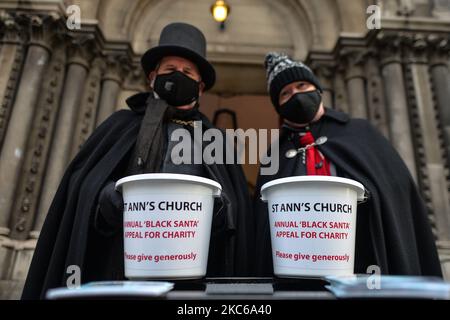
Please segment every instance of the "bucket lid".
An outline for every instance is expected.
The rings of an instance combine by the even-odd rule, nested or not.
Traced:
[[[213,180],[207,178],[190,175],[183,174],[161,173],[150,173],[146,174],[141,174],[128,176],[121,179],[116,182],[115,189],[120,192],[122,187],[125,183],[138,181],[149,180],[164,180],[187,181],[202,184],[213,188],[213,196],[219,197],[221,193],[222,189],[221,185],[217,182]]]
[[[346,178],[331,176],[295,176],[291,177],[283,178],[273,180],[264,184],[261,188],[262,201],[267,201],[267,198],[265,197],[263,192],[272,187],[277,185],[298,182],[318,182],[331,183],[344,184],[353,188],[357,193],[357,200],[361,201],[365,199],[365,190],[364,186],[360,183],[354,180]]]

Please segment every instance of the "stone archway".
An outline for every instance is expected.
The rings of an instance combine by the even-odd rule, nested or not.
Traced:
[[[300,38],[309,43],[308,30],[298,28],[297,32],[298,36],[293,38],[290,24],[284,24],[282,14],[277,10],[273,10],[273,2],[249,0],[241,1],[229,1],[232,11],[224,31],[219,30],[218,24],[212,19],[209,9],[211,4],[210,0],[187,1],[171,0],[161,0],[149,5],[137,12],[129,27],[129,34],[133,50],[138,54],[157,44],[160,32],[164,26],[171,22],[178,21],[193,24],[203,31],[208,43],[208,57],[217,69],[218,77],[216,85],[212,92],[231,94],[265,94],[265,81],[264,70],[262,66],[265,53],[272,50],[286,52],[291,55],[295,53],[294,38]],[[306,56],[307,48],[303,48],[303,56]]]

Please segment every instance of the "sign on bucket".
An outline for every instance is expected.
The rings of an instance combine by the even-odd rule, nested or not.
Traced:
[[[158,174],[145,174],[129,176],[119,180],[116,184],[116,189],[123,192],[124,206],[124,244],[125,276],[130,279],[175,279],[200,278],[206,275],[214,201],[214,197],[219,197],[221,193],[221,185],[212,180],[195,176],[180,174]]]
[[[263,185],[261,189],[261,199],[268,202],[270,228],[273,260],[274,274],[280,277],[293,277],[310,276],[315,277],[335,275],[353,275],[354,262],[357,202],[364,199],[365,190],[362,184],[353,180],[339,177],[319,176],[297,176],[274,180]]]

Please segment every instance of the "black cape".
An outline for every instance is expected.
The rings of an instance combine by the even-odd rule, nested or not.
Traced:
[[[81,267],[81,282],[124,279],[123,254],[123,232],[108,234],[96,227],[98,194],[107,181],[116,180],[124,175],[135,144],[146,107],[145,103],[147,94],[142,94],[126,101],[132,110],[123,110],[115,112],[94,131],[67,168],[50,207],[37,244],[22,294],[22,299],[43,299],[48,288],[65,287],[67,279],[71,274],[66,272],[71,264]],[[253,230],[253,220],[246,181],[240,165],[213,164],[207,166],[209,177],[222,185],[223,204],[221,209],[214,213],[207,276],[249,276],[252,259],[254,235]],[[200,115],[205,129],[213,127],[206,117]]]
[[[311,125],[310,129],[314,137],[326,136],[329,140],[317,148],[336,166],[337,176],[353,179],[363,184],[370,196],[368,201],[358,205],[355,256],[355,273],[366,273],[368,265],[378,265],[381,269],[382,274],[425,275],[442,276],[439,260],[425,205],[407,168],[394,148],[369,122],[363,119],[351,119],[344,113],[326,108],[325,114],[318,122]],[[272,257],[267,204],[260,200],[260,190],[263,184],[275,179],[293,175],[298,158],[286,159],[285,152],[295,146],[288,138],[292,131],[284,127],[280,134],[280,161],[278,174],[271,176],[259,176],[257,183],[254,202],[254,212],[256,221],[257,265],[257,274],[261,276],[269,276],[273,274]]]

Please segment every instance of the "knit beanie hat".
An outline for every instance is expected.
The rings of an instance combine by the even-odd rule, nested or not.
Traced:
[[[267,76],[267,81],[268,89],[272,102],[275,107],[279,107],[278,100],[279,102],[279,95],[284,86],[296,81],[307,81],[313,84],[322,93],[322,88],[319,81],[308,66],[299,61],[295,61],[289,58],[287,55],[275,52],[269,52],[265,58],[265,64]]]

